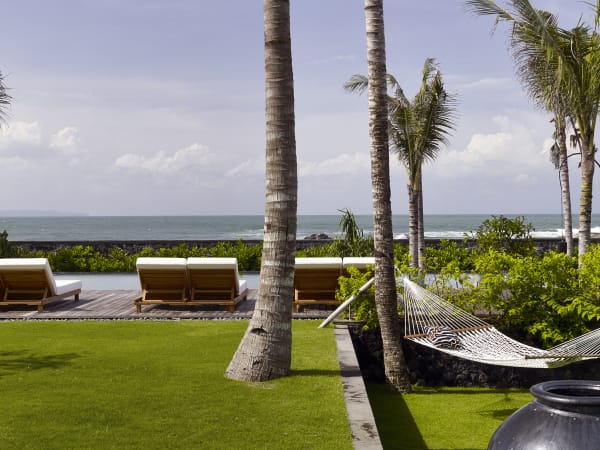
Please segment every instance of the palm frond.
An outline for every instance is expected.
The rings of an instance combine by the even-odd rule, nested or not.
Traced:
[[[368,87],[368,79],[365,75],[355,74],[344,84],[344,89],[350,92],[356,92],[362,94]]]
[[[0,74],[0,126],[7,118],[7,111],[6,111],[9,106],[11,102],[12,98],[7,92],[7,88],[4,83],[4,77],[1,71]]]

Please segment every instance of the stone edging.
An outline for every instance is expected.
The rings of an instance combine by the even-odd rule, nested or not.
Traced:
[[[340,371],[348,417],[352,438],[353,448],[357,450],[368,449],[383,449],[362,376],[348,328],[344,325],[335,325],[334,330],[336,341]]]

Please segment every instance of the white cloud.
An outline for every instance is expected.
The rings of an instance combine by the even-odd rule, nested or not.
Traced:
[[[299,161],[299,166],[298,170],[299,176],[307,177],[312,176],[342,175],[349,174],[354,174],[370,170],[370,163],[369,154],[356,152],[352,154],[341,154],[336,157],[316,162],[303,162]]]
[[[79,132],[77,128],[72,126],[67,126],[51,136],[49,142],[50,148],[56,150],[61,155],[69,159],[69,164],[72,165],[79,163],[88,155],[88,150],[81,148],[81,140],[79,136]]]
[[[160,151],[149,157],[144,155],[129,153],[121,156],[115,161],[114,166],[118,168],[140,170],[155,173],[170,175],[174,175],[182,171],[186,171],[190,169],[205,166],[210,162],[211,157],[210,150],[206,146],[196,143],[185,148],[180,149],[170,154],[164,151]]]
[[[490,89],[503,89],[514,84],[514,80],[504,77],[499,78],[487,77],[486,77],[472,81],[459,82],[451,85],[455,86],[462,91],[473,90],[485,90],[488,94]]]
[[[25,122],[19,121],[10,123],[8,126],[0,128],[0,148],[16,145],[40,145],[41,141],[41,130],[38,122]]]
[[[264,176],[265,170],[265,163],[263,158],[257,159],[247,160],[226,171],[225,175],[230,178],[235,177],[241,175],[247,176],[252,175],[259,175]]]
[[[77,128],[73,127],[65,127],[50,137],[50,147],[58,149],[62,151],[72,152],[72,149],[78,147],[80,141]]]
[[[443,151],[438,160],[432,165],[432,172],[441,177],[450,178],[477,176],[497,178],[520,184],[532,184],[537,180],[536,173],[550,169],[547,152],[548,140],[539,130],[551,130],[547,127],[541,127],[539,117],[516,114],[510,117],[504,115],[494,117],[492,121],[500,130],[486,134],[473,134],[465,148],[460,150]]]

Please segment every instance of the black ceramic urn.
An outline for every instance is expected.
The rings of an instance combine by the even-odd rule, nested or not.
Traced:
[[[530,390],[535,399],[515,412],[504,421],[492,436],[487,450],[600,450],[600,381],[576,380],[559,380],[540,383],[532,386]]]

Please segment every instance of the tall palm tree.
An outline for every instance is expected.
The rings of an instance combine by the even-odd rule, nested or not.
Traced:
[[[0,70],[0,126],[6,119],[6,111],[9,106],[12,99],[10,95],[8,95],[6,87],[4,83],[4,76]]]
[[[424,249],[424,241],[422,167],[425,162],[433,161],[438,157],[441,147],[448,144],[448,139],[456,124],[456,97],[446,91],[441,74],[434,59],[428,57],[424,63],[421,86],[412,102],[408,100],[395,77],[388,73],[387,81],[392,93],[388,98],[389,108],[388,114],[389,138],[392,151],[396,154],[406,170],[408,181],[407,185],[409,212],[409,252],[412,267],[425,268]],[[346,90],[361,92],[365,90],[368,84],[368,78],[356,74],[345,85]]]
[[[367,41],[369,130],[371,145],[371,163],[372,199],[374,219],[375,273],[375,299],[383,344],[385,372],[386,380],[392,387],[401,392],[408,392],[411,388],[410,381],[401,344],[401,333],[398,315],[397,295],[395,279],[390,180],[389,171],[389,152],[387,115],[388,109],[386,78],[386,63],[383,0],[364,0]]]
[[[291,361],[291,329],[297,218],[297,168],[295,134],[294,98],[291,45],[289,0],[263,0],[264,18],[265,75],[266,81],[266,198],[263,252],[256,307],[248,328],[226,372],[228,378],[246,381],[265,381],[290,374]]]
[[[580,137],[581,159],[580,165],[581,175],[581,183],[579,217],[579,259],[585,253],[591,241],[592,192],[595,158],[594,136],[600,104],[600,37],[598,30],[600,11],[600,1],[588,4],[594,8],[594,28],[582,23],[570,30],[560,28],[550,13],[533,8],[529,0],[509,0],[510,10],[502,8],[493,0],[466,0],[466,8],[478,15],[490,15],[496,17],[496,23],[505,22],[509,25],[512,38],[511,44],[519,42],[519,55],[526,61],[529,53],[539,59],[541,55],[554,83],[553,88],[559,90],[564,97],[568,113],[573,119],[577,133]]]
[[[441,74],[434,59],[428,57],[423,65],[421,86],[412,102],[408,101],[396,80],[391,77],[392,87],[396,93],[391,99],[390,124],[392,149],[406,168],[408,179],[409,201],[409,233],[416,234],[416,249],[411,250],[417,257],[415,267],[425,268],[424,250],[423,179],[422,164],[436,160],[442,147],[448,144],[449,137],[456,125],[456,97],[446,91]]]

